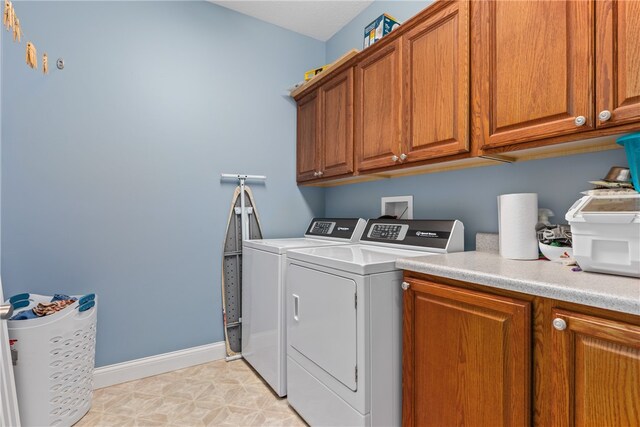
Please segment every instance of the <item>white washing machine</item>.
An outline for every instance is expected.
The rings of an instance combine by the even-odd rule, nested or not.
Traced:
[[[287,395],[286,380],[286,338],[285,315],[285,270],[288,249],[346,245],[358,241],[367,223],[362,219],[353,219],[313,218],[304,236],[300,238],[249,240],[243,242],[242,291],[242,355],[274,390],[280,396]]]
[[[287,328],[287,376],[288,402],[311,426],[397,426],[401,425],[402,297],[402,271],[394,267],[397,259],[464,250],[464,227],[460,221],[371,219],[368,223],[359,244],[291,250],[288,254],[286,278]]]

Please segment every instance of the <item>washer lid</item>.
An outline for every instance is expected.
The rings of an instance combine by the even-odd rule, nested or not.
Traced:
[[[270,239],[248,240],[243,241],[243,248],[251,248],[278,254],[282,254],[293,248],[305,248],[340,245],[347,245],[347,242],[305,238],[287,238],[283,239]]]
[[[422,251],[415,251],[358,244],[359,245],[346,245],[327,247],[320,247],[304,249],[294,249],[286,253],[289,260],[299,260],[356,274],[365,275],[398,270],[395,265],[396,259],[403,258],[417,257],[436,254],[427,253]]]

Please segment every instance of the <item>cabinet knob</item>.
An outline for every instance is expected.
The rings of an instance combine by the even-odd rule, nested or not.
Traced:
[[[557,330],[561,331],[566,329],[567,325],[565,320],[561,318],[555,318],[552,323],[554,328]]]
[[[313,176],[316,177],[320,176],[319,175],[319,172],[314,172]]]
[[[391,159],[393,162],[397,162],[399,159],[399,157],[395,155],[394,154],[391,158]]]
[[[323,172],[322,171],[318,171],[317,173],[318,175],[316,176],[320,177],[323,176]]]
[[[604,122],[608,121],[611,117],[612,115],[610,111],[608,110],[604,110],[599,113],[598,117],[600,121]]]
[[[578,126],[583,126],[586,122],[586,118],[583,116],[579,116],[575,118],[575,125]]]
[[[400,158],[400,161],[402,161],[406,160],[408,156],[404,153],[402,153],[399,158]]]
[[[408,290],[410,286],[411,285],[407,282],[402,282],[401,287],[404,291]]]

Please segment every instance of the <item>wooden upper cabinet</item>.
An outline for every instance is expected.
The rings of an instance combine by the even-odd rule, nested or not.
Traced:
[[[594,1],[570,1],[540,0],[536,1],[472,1],[472,103],[473,113],[472,138],[484,149],[525,142],[594,129],[593,64]]]
[[[404,128],[406,161],[414,161],[462,153],[469,151],[469,2],[463,0],[449,3],[402,37],[403,49],[404,99]]]
[[[401,66],[401,47],[400,40],[396,40],[363,59],[356,65],[355,118],[355,146],[357,169],[361,171],[395,165],[399,161],[394,159],[400,155],[402,151],[401,119],[402,99]],[[368,49],[376,49],[375,46]]]
[[[423,280],[409,279],[410,286],[404,295],[403,334],[403,426],[435,427],[460,425],[477,426],[530,426],[531,414],[531,304],[526,301],[438,284]]]
[[[298,182],[305,181],[316,178],[314,174],[318,172],[319,138],[317,130],[318,126],[319,104],[319,99],[316,90],[310,94],[299,100],[297,106],[297,180]]]
[[[553,309],[553,318],[564,321],[567,328],[560,330],[553,328],[552,336],[551,357],[554,363],[553,368],[552,396],[549,405],[553,415],[550,425],[557,427],[580,426],[640,426],[640,327],[624,323],[557,309]]]
[[[640,120],[640,1],[597,0],[595,4],[596,12],[596,111],[598,115],[596,122],[598,127],[614,126]]]
[[[319,131],[321,143],[320,148],[320,170],[323,177],[336,176],[353,172],[353,68],[349,68],[318,88],[321,101],[320,127]]]

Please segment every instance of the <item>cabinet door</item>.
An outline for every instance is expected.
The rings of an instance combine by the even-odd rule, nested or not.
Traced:
[[[640,121],[640,2],[634,1],[600,0],[595,2],[596,16],[596,103],[598,115],[597,122],[598,127],[612,126],[636,121]]]
[[[409,280],[410,287],[404,294],[403,341],[403,426],[435,427],[459,425],[480,426],[530,426],[531,348],[531,310],[529,302],[417,280]]]
[[[573,1],[541,0],[537,1],[484,1],[472,2],[472,75],[473,137],[482,149],[497,147],[590,130],[594,128],[593,105],[593,33],[595,28],[593,14],[593,1]]]
[[[318,126],[319,105],[317,92],[315,91],[298,101],[297,112],[297,182],[306,181],[315,178],[319,168],[318,161],[319,149]]]
[[[551,350],[553,363],[552,399],[549,406],[553,414],[551,424],[557,427],[576,426],[640,426],[640,327],[632,325],[557,309],[553,309],[554,325]],[[562,320],[564,324],[556,325],[557,320]]]
[[[353,69],[351,68],[322,85],[319,90],[321,98],[320,131],[321,144],[320,169],[323,177],[335,176],[353,172]]]
[[[403,37],[404,106],[405,142],[407,161],[413,161],[450,155],[469,151],[469,145],[469,8],[469,3],[463,0],[448,4]]]
[[[402,100],[400,40],[397,40],[364,59],[356,66],[356,117],[355,124],[357,169],[361,171],[395,165],[401,152],[402,137],[401,132],[401,116]]]

